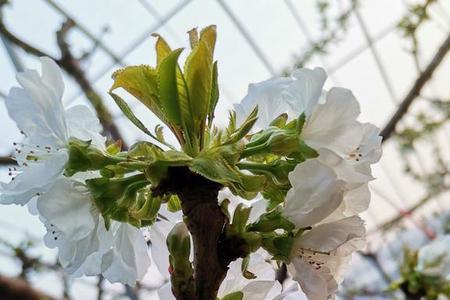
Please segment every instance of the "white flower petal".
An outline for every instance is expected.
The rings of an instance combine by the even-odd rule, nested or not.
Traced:
[[[64,84],[61,70],[60,69],[56,62],[51,59],[47,57],[41,57],[40,59],[42,67],[42,80],[46,87],[53,92],[55,98],[62,99],[64,91]]]
[[[296,166],[296,168],[289,174],[289,178],[292,188],[288,191],[285,202],[284,215],[295,224],[297,228],[302,228],[314,225],[330,215],[333,211],[339,207],[343,199],[344,188],[345,182],[338,180],[336,175],[333,170],[320,162],[316,159],[312,159]]]
[[[358,171],[352,163],[338,155],[334,152],[328,149],[323,148],[318,150],[319,154],[318,160],[333,169],[336,173],[338,178],[347,182],[348,183],[366,183],[374,178],[368,173],[362,173]]]
[[[359,104],[353,95],[351,91],[341,88],[332,88],[327,94],[327,101],[323,104],[319,104],[313,112],[311,116],[307,121],[302,132],[302,136],[307,144],[315,149],[324,148],[328,148],[339,153],[348,153],[357,148],[362,138],[362,125],[356,119],[360,113],[360,109]]]
[[[258,280],[253,280],[246,285],[242,290],[243,296],[243,300],[272,300],[274,296],[275,296],[281,292],[281,286],[279,282],[272,280],[268,281]]]
[[[65,165],[68,159],[68,155],[66,151],[61,150],[54,153],[50,156],[37,163],[33,163],[28,167],[24,167],[22,172],[19,174],[11,181],[7,184],[0,182],[0,203],[5,204],[11,204],[13,203],[23,205],[29,202],[29,200],[37,195],[37,193],[44,193],[53,185],[55,180],[62,174]]]
[[[361,246],[360,240],[361,241],[365,234],[364,221],[358,216],[351,217],[334,222],[321,224],[306,232],[296,239],[294,248],[300,248],[327,253],[333,252],[334,255],[339,255],[346,256],[357,250],[353,246]],[[353,240],[359,243],[347,243]]]
[[[327,77],[326,72],[321,68],[315,68],[314,70],[303,68],[292,71],[291,77],[295,78],[283,93],[283,97],[289,104],[298,117],[303,113],[308,117],[309,117],[316,106],[322,93],[322,89]]]
[[[273,283],[275,279],[275,271],[273,267],[268,263],[264,259],[260,254],[254,253],[250,255],[250,259],[248,267],[248,270],[254,274],[258,278],[254,280],[249,280],[242,276],[241,266],[242,264],[242,259],[240,258],[230,263],[228,272],[218,291],[218,295],[220,298],[224,296],[235,292],[242,291],[246,286],[252,282],[258,281],[262,281],[266,282],[269,281]],[[272,289],[273,285],[268,288],[267,293]],[[252,288],[248,289],[251,293]],[[250,299],[258,299],[256,298],[247,298]]]
[[[94,220],[91,214],[92,204],[92,200],[88,190],[83,186],[76,184],[70,180],[65,178],[61,178],[55,182],[52,188],[39,198],[37,205],[39,211],[43,217],[59,228],[64,234],[74,240],[82,239],[95,229],[95,225]]]
[[[274,298],[272,299],[275,300],[308,300],[303,292],[297,282],[287,279],[283,284],[283,288],[282,293]]]
[[[65,116],[61,98],[55,92],[55,88],[49,88],[36,71],[32,70],[28,70],[17,75],[17,79],[23,88],[12,88],[5,100],[6,107],[10,116],[17,124],[20,129],[26,134],[29,143],[37,145],[46,146],[63,147],[67,141],[67,131],[65,121]],[[47,77],[50,77],[48,65],[43,66]]]
[[[119,282],[133,286],[136,282],[144,277],[150,265],[150,258],[149,258],[147,245],[140,231],[136,228],[128,224],[121,223],[114,236],[114,241],[113,248],[104,255],[102,263],[103,274],[111,283]]]
[[[100,134],[102,127],[97,117],[87,106],[83,105],[77,105],[70,108],[66,110],[66,118],[68,130],[69,137],[75,137],[79,139],[84,141],[91,140],[93,145],[100,149],[104,149],[105,147],[106,138]]]
[[[150,247],[151,251],[151,256],[159,271],[164,278],[170,278],[169,269],[169,252],[166,243],[167,236],[172,229],[174,225],[173,223],[163,220],[155,222],[149,229],[148,228],[150,237],[151,245]]]
[[[286,102],[282,101],[282,92],[293,80],[287,77],[278,77],[254,84],[250,84],[246,95],[239,104],[235,104],[234,107],[236,112],[237,124],[241,124],[254,108],[258,105],[258,119],[255,125],[258,129],[266,128],[271,122],[274,119],[283,113],[290,111],[290,107]]]
[[[295,281],[299,282],[303,290],[307,296],[309,300],[328,300],[328,297],[337,289],[337,285],[333,278],[330,274],[323,274],[323,275],[316,271],[313,267],[303,260],[298,258],[293,258],[291,264],[288,265],[288,269],[292,276]]]

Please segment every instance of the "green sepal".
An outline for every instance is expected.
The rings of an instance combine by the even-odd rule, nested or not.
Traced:
[[[167,207],[168,211],[172,212],[176,212],[181,210],[182,209],[181,204],[181,202],[178,196],[176,195],[171,195],[168,200],[167,203]]]
[[[243,277],[250,280],[252,279],[256,279],[257,277],[256,275],[248,270],[248,268],[250,261],[250,256],[247,256],[243,258],[241,266],[241,270]]]
[[[235,208],[231,223],[227,224],[225,228],[225,234],[226,238],[231,244],[235,244],[239,249],[240,252],[246,256],[251,253],[255,251],[259,248],[261,244],[261,240],[260,235],[254,232],[247,231],[247,224],[250,213],[252,208],[244,205],[245,204],[241,203]]]
[[[280,260],[286,263],[289,263],[293,244],[293,237],[286,234],[281,235],[277,235],[272,233],[273,234],[266,234],[262,236],[261,245],[267,251],[272,255],[274,260]]]
[[[284,114],[281,114],[276,118],[269,124],[269,128],[271,126],[282,128],[285,127],[288,118],[288,114],[286,113],[282,113]]]
[[[229,188],[236,195],[249,199],[253,198],[262,188],[266,179],[264,176],[243,174],[236,166],[237,160],[239,159],[240,151],[234,144],[229,145],[214,147],[206,149],[198,154],[197,157],[193,158],[191,165],[189,166],[190,170],[201,175],[210,180],[216,182]]]
[[[136,204],[130,208],[130,215],[135,218],[141,221],[145,221],[145,226],[149,226],[155,222],[163,199],[162,197],[154,197],[149,189],[138,193],[137,198]]]
[[[138,194],[140,190],[149,185],[143,174],[140,174],[117,179],[105,178],[105,177],[90,179],[86,180],[86,184],[94,200],[96,206],[106,221],[112,219],[121,222],[125,222],[137,227],[141,227],[141,221],[129,210],[132,208],[137,206],[139,201]]]
[[[236,292],[229,294],[226,295],[222,298],[219,300],[242,300],[244,295],[241,291],[237,291],[239,292]]]
[[[261,215],[254,223],[248,225],[248,230],[252,231],[265,232],[272,232],[278,229],[283,229],[289,232],[294,230],[295,226],[293,223],[286,219],[283,215],[281,206],[274,209]]]
[[[117,156],[113,156],[99,149],[92,145],[91,141],[85,141],[78,139],[74,138],[70,138],[68,145],[69,158],[66,164],[64,174],[66,176],[71,176],[79,172],[83,172],[91,170],[98,170],[106,166],[110,165],[114,165],[124,160]]]
[[[173,150],[162,151],[162,149],[151,143],[143,141],[137,143],[132,146],[126,155],[127,160],[118,164],[120,166],[140,171],[144,173],[149,181],[156,186],[162,179],[166,178],[168,167],[183,166],[188,166],[193,159],[181,151]]]
[[[277,126],[272,126],[260,132],[253,135],[249,143],[246,144],[242,156],[243,158],[253,156],[273,154],[293,158],[302,161],[308,158],[316,157],[318,154],[315,150],[308,146],[301,138],[301,134],[305,121],[303,113],[299,118],[295,119],[281,127],[276,127],[282,125],[282,122],[277,122]]]
[[[243,138],[250,132],[257,120],[258,108],[257,106],[256,106],[239,128],[228,133],[229,135],[228,139],[222,144],[226,144],[237,143]],[[229,130],[235,126],[235,114],[232,113],[230,116],[230,123]]]
[[[120,153],[122,149],[122,142],[123,141],[119,140],[113,143],[109,144],[106,148],[106,152],[111,155],[116,155]]]

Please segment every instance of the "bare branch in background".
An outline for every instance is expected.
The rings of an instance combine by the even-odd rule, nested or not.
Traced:
[[[50,300],[55,299],[38,291],[33,288],[25,281],[21,279],[15,278],[11,278],[0,276],[0,299],[10,299],[45,300]]]
[[[429,64],[419,76],[412,87],[407,95],[398,107],[396,111],[381,132],[381,136],[383,137],[383,142],[389,139],[395,132],[396,126],[403,117],[407,112],[410,106],[417,97],[419,97],[422,89],[429,80],[431,79],[434,72],[439,66],[450,49],[450,35],[448,35],[444,42],[443,42]]]
[[[95,90],[87,78],[85,73],[80,64],[78,59],[74,57],[66,40],[67,32],[76,24],[70,19],[64,23],[62,27],[57,33],[57,40],[61,53],[61,58],[57,59],[46,53],[46,52],[35,47],[18,37],[9,30],[4,23],[3,16],[0,11],[0,33],[10,42],[30,54],[38,57],[45,56],[49,57],[56,61],[61,68],[76,81],[79,86],[96,111],[98,117],[103,127],[106,134],[110,136],[114,140],[123,140],[119,130],[115,124],[112,115],[104,104],[103,100],[99,93]],[[5,1],[0,1],[0,9],[4,7]]]
[[[124,142],[110,112],[104,105],[101,96],[96,92],[91,84],[88,80],[77,59],[74,57],[66,40],[67,33],[75,24],[72,20],[68,19],[62,26],[60,30],[56,33],[58,45],[61,51],[61,57],[58,62],[75,80],[91,103],[96,111],[98,116],[101,121],[105,131],[111,135],[114,140],[121,140]]]

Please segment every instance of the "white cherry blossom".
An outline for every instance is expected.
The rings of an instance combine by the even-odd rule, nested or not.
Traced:
[[[86,106],[76,106],[66,109],[62,103],[64,87],[61,71],[52,59],[41,57],[42,73],[41,77],[35,70],[27,70],[17,75],[17,79],[22,87],[13,87],[6,98],[5,104],[9,114],[26,138],[20,143],[15,143],[16,149],[16,158],[18,166],[10,169],[12,180],[8,183],[0,183],[0,204],[16,204],[25,205],[33,198],[47,192],[53,185],[56,179],[61,176],[68,158],[68,152],[66,148],[70,137],[74,137],[85,140],[92,140],[93,144],[99,147],[104,147],[105,138],[100,135],[101,127],[97,118]]]
[[[248,93],[240,103],[234,105],[238,122],[242,122],[249,113],[258,105],[258,119],[256,123],[256,129],[262,129],[267,128],[271,121],[283,113],[287,113],[289,119],[294,119],[305,113],[306,121],[301,136],[309,146],[315,149],[327,148],[339,153],[346,153],[355,150],[361,141],[363,132],[362,124],[356,120],[360,113],[359,104],[350,90],[342,88],[333,88],[327,92],[322,90],[326,77],[325,71],[320,68],[312,69],[297,69],[288,77],[277,77],[249,86]]]
[[[291,183],[292,187],[288,192],[285,200],[284,215],[299,228],[303,228],[315,225],[333,213],[342,204],[345,187],[345,181],[339,180],[333,169],[327,166],[316,159],[312,159],[298,165],[289,175],[289,179]]]
[[[365,228],[362,219],[357,216],[354,216],[337,221],[328,223],[324,223],[314,227],[310,230],[295,238],[294,244],[291,253],[291,262],[287,267],[294,280],[298,281],[309,300],[326,300],[333,296],[343,279],[343,272],[351,259],[351,255],[354,251],[362,249],[364,245]]]
[[[65,269],[67,273],[75,277],[86,275],[96,275],[101,274],[111,282],[120,282],[132,285],[138,280],[142,279],[150,265],[150,260],[145,240],[140,230],[128,224],[112,221],[108,231],[105,227],[104,220],[95,207],[89,192],[83,184],[69,179],[60,178],[50,190],[41,196],[37,202],[37,208],[47,229],[47,233],[43,240],[49,248],[58,248],[58,255],[60,263]]]

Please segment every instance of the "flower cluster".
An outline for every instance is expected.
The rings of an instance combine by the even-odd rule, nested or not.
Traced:
[[[248,94],[235,108],[239,115],[243,116],[250,112],[256,104],[259,108],[257,127],[266,129],[280,114],[287,113],[288,118],[295,119],[302,115],[305,119],[301,135],[306,144],[318,151],[318,156],[297,165],[289,174],[289,181],[292,187],[287,193],[283,204],[283,215],[294,224],[297,231],[290,252],[289,270],[295,280],[299,282],[308,299],[316,300],[325,299],[333,295],[342,279],[343,268],[349,260],[352,252],[359,250],[364,246],[365,231],[363,221],[358,214],[368,209],[370,198],[368,183],[372,178],[370,165],[378,161],[381,155],[381,139],[378,129],[371,124],[358,122],[357,118],[360,112],[359,105],[350,90],[339,88],[333,88],[329,91],[322,90],[326,77],[325,70],[318,68],[313,70],[307,69],[298,69],[288,77],[275,78],[250,86]]]
[[[126,223],[113,222],[107,231],[102,215],[96,207],[93,199],[85,183],[86,179],[98,176],[95,171],[81,172],[71,177],[64,176],[65,169],[69,161],[71,139],[87,140],[100,151],[106,151],[105,139],[100,133],[101,127],[97,118],[87,106],[78,105],[68,108],[64,107],[62,101],[64,85],[61,71],[54,61],[47,58],[41,58],[42,76],[32,69],[16,75],[21,87],[12,88],[5,101],[10,117],[15,121],[25,138],[21,143],[15,143],[17,166],[9,170],[12,180],[8,183],[1,183],[0,203],[11,204],[29,205],[30,211],[38,213],[47,230],[44,240],[46,245],[51,248],[58,248],[59,260],[67,273],[76,276],[102,274],[112,282],[121,282],[132,284],[137,280],[142,279],[150,264],[146,242],[138,229]]]
[[[44,239],[47,246],[58,248],[59,261],[68,273],[74,276],[102,274],[108,280],[132,285],[146,274],[152,258],[162,275],[171,281],[159,291],[161,299],[219,299],[226,300],[261,299],[297,299],[326,300],[333,296],[342,280],[342,274],[353,252],[364,247],[365,227],[359,214],[368,209],[370,198],[368,182],[372,180],[371,165],[380,159],[381,153],[379,130],[375,126],[357,121],[360,111],[358,102],[350,91],[342,88],[323,90],[326,75],[323,69],[297,69],[290,76],[270,79],[250,86],[248,94],[231,112],[228,128],[218,128],[213,123],[215,107],[219,98],[217,62],[213,60],[216,32],[213,25],[198,33],[195,29],[189,32],[191,51],[182,70],[178,63],[181,49],[172,50],[163,38],[156,35],[157,66],[130,66],[114,73],[110,95],[130,121],[149,136],[150,141],[139,141],[128,149],[121,149],[120,141],[107,141],[100,133],[102,126],[87,106],[64,107],[62,100],[64,86],[61,73],[54,61],[42,57],[42,76],[33,70],[17,75],[21,88],[12,88],[5,102],[10,115],[24,135],[23,141],[16,144],[17,167],[10,169],[12,181],[0,184],[0,203],[28,205],[31,212],[38,214],[47,229]],[[150,131],[116,92],[120,87],[140,101],[165,124]],[[275,278],[275,267],[285,263],[291,278],[282,285]],[[179,145],[171,145],[164,139],[163,128],[171,130]],[[144,234],[150,236],[151,248],[149,252]]]

